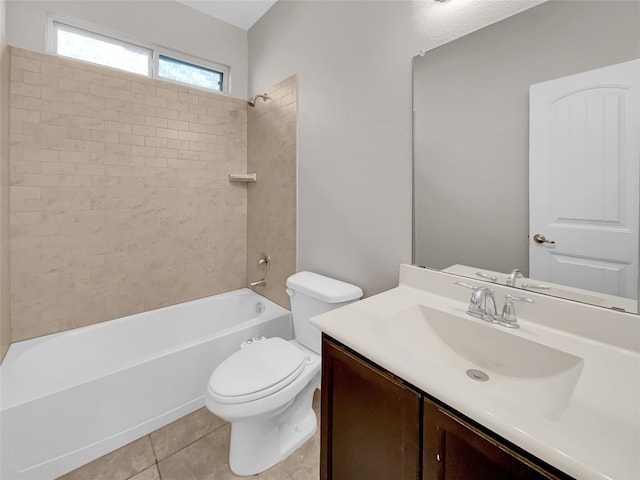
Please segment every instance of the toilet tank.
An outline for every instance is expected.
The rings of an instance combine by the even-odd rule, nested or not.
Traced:
[[[362,297],[363,293],[362,289],[354,285],[311,272],[298,272],[288,278],[286,291],[290,297],[295,339],[302,345],[319,354],[321,353],[321,331],[310,323],[310,319],[315,316],[351,303]]]

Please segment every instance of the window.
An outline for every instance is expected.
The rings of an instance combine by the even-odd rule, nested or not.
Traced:
[[[228,67],[193,58],[140,42],[135,43],[93,30],[82,28],[50,18],[51,40],[50,50],[56,54],[127,71],[133,73],[194,86],[227,94],[227,88],[229,71]]]
[[[55,52],[60,55],[95,63],[151,77],[152,51],[135,45],[85,31],[66,25],[54,21],[55,33]]]
[[[223,85],[223,73],[218,71],[202,67],[163,55],[159,55],[158,68],[158,75],[159,77],[209,89],[222,91]]]

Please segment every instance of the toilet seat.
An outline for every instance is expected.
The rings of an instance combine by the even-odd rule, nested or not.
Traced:
[[[217,402],[230,404],[247,402],[265,397],[284,388],[296,379],[305,368],[306,356],[304,352],[290,343],[279,337],[273,337],[256,342],[234,353],[220,364],[213,373],[208,383],[208,392]]]

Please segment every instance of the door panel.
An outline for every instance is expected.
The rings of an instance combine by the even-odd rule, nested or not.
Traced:
[[[638,209],[640,105],[640,60],[623,63],[534,85],[530,89],[530,276],[535,279],[630,298],[638,297]],[[539,244],[532,240],[537,232],[554,242]]]

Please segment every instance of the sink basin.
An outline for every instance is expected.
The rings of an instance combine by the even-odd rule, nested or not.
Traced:
[[[370,332],[383,339],[391,347],[408,354],[465,381],[481,383],[488,393],[498,396],[527,410],[553,420],[559,419],[566,407],[581,373],[584,362],[582,358],[521,337],[496,326],[422,305],[414,305],[370,326]]]

